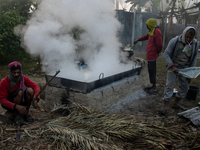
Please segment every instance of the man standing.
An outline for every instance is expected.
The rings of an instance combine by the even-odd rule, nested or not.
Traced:
[[[146,21],[146,24],[149,31],[147,35],[141,37],[135,41],[134,42],[135,45],[138,41],[141,41],[148,40],[147,47],[146,58],[148,62],[148,70],[149,74],[150,82],[152,85],[152,87],[147,87],[146,90],[149,93],[153,93],[157,92],[156,83],[156,61],[159,55],[159,54],[162,50],[162,35],[160,30],[156,25],[156,19],[152,18],[151,18]]]
[[[169,101],[171,100],[175,81],[178,77],[178,93],[176,94],[176,98],[172,104],[172,108],[174,109],[187,110],[177,103],[183,98],[184,98],[188,91],[189,87],[190,79],[182,76],[182,75],[178,73],[179,69],[183,69],[189,67],[193,67],[196,65],[198,50],[198,43],[196,39],[194,38],[195,34],[196,31],[194,27],[190,26],[189,26],[187,27],[186,27],[181,35],[177,36],[170,40],[166,49],[164,52],[164,58],[166,62],[168,71],[167,73],[167,77],[166,84],[164,92],[164,107],[161,111],[162,114],[167,114],[168,104],[169,106]]]
[[[30,122],[34,122],[33,118],[29,114],[29,109],[34,97],[34,105],[37,106],[37,102],[39,101],[40,97],[35,98],[36,95],[40,90],[39,86],[35,83],[30,80],[29,78],[22,74],[21,68],[22,66],[19,62],[15,61],[8,65],[9,71],[9,75],[2,79],[0,85],[0,102],[3,108],[13,112],[14,114],[14,120],[16,123],[20,123],[25,121]]]

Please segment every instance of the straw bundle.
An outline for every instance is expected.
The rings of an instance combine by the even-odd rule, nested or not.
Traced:
[[[169,128],[153,125],[149,123],[136,122],[130,115],[120,114],[106,114],[94,112],[75,103],[73,103],[78,109],[74,110],[70,115],[62,117],[48,123],[47,127],[55,134],[51,137],[57,140],[57,144],[60,149],[73,149],[74,146],[76,149],[97,150],[116,149],[114,150],[129,149],[143,149],[147,148],[162,149],[167,149],[168,146],[172,147],[176,147],[178,145],[184,147],[188,147],[193,142],[193,146],[195,145],[194,140],[197,136],[193,136],[182,130],[172,129],[174,128]],[[192,141],[189,145],[187,142],[188,139],[192,139]]]

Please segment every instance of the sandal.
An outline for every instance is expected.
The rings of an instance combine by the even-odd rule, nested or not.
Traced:
[[[154,94],[158,92],[157,90],[150,88],[145,90],[147,93]]]
[[[151,93],[157,92],[157,90],[153,89],[152,89],[147,90]]]
[[[167,110],[168,109],[164,108],[163,109],[159,111],[162,115],[166,115],[167,114]]]
[[[187,109],[182,106],[178,104],[176,105],[178,106],[172,106],[171,108],[179,110],[186,111]]]
[[[24,118],[23,120],[22,116],[19,116],[15,118],[14,121],[16,124],[19,124],[24,122]]]
[[[148,90],[152,88],[153,87],[146,87],[143,89]]]
[[[25,115],[25,121],[30,122],[34,122],[34,119],[30,116],[32,115]]]

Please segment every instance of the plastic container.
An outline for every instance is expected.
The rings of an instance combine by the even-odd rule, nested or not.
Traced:
[[[175,87],[173,90],[173,95],[171,95],[175,97],[178,91],[177,87],[176,89]]]
[[[199,92],[199,88],[194,86],[190,86],[186,96],[186,99],[191,100],[196,100],[196,98]]]

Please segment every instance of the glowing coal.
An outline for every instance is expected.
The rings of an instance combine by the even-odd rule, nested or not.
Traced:
[[[116,34],[121,27],[121,25],[115,16],[116,14],[112,0],[41,0],[37,10],[33,12],[30,19],[25,26],[17,26],[15,29],[15,34],[21,37],[22,46],[31,54],[40,56],[43,66],[42,70],[48,74],[53,75],[58,70],[62,71],[57,76],[80,81],[92,81],[98,79],[100,73],[104,73],[105,77],[132,69],[134,63],[126,63],[128,64],[121,63],[120,56],[120,49],[121,45]],[[77,61],[83,60],[87,64],[87,68],[83,69],[77,66]]]

